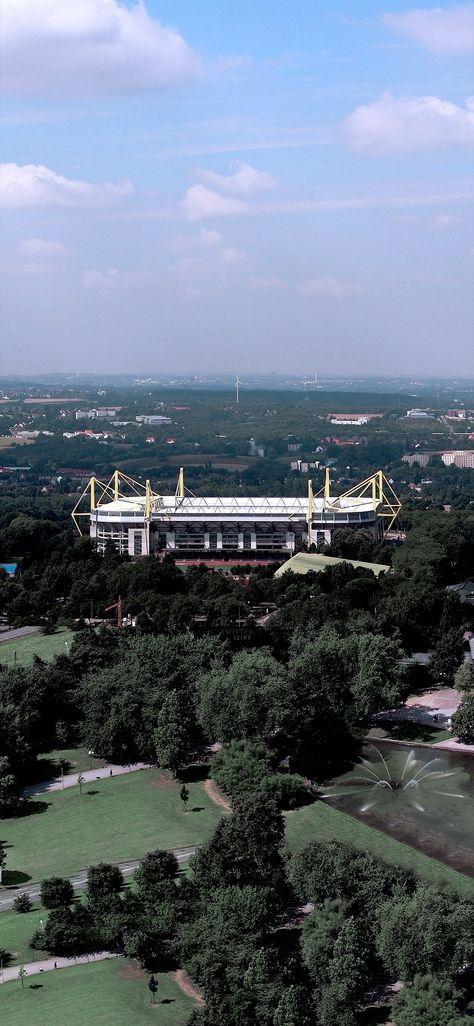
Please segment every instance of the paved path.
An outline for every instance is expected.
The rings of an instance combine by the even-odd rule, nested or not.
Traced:
[[[40,900],[40,883],[33,883],[24,887],[11,889],[7,892],[0,893],[0,911],[6,911],[12,908],[15,900],[18,895],[27,893],[32,901]],[[73,886],[74,890],[83,890],[87,883],[87,870],[82,870],[69,879]],[[117,864],[125,878],[132,875],[139,866],[141,860],[130,860],[126,862]],[[187,861],[196,851],[195,847],[172,849],[179,863]]]
[[[39,626],[26,626],[21,628],[11,629],[0,633],[0,643],[16,639],[37,633],[41,630]]]
[[[121,765],[109,764],[105,767],[82,771],[82,776],[86,784],[96,780],[152,768],[151,764],[143,763],[136,763],[129,765]],[[78,772],[74,772],[63,777],[59,777],[31,785],[22,790],[22,795],[25,797],[57,791],[77,785]]]
[[[94,954],[78,956],[74,958],[61,958],[61,957],[37,960],[36,962],[25,963],[24,968],[27,974],[25,978],[25,985],[28,986],[28,978],[39,973],[57,970],[77,965],[81,965],[104,960],[120,957],[118,953],[106,951],[102,951]],[[0,975],[0,982],[6,982],[18,979],[19,970],[19,966],[5,967]]]

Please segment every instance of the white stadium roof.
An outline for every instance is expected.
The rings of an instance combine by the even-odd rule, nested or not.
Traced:
[[[192,518],[253,516],[258,517],[279,516],[302,519],[306,519],[308,511],[308,499],[304,497],[203,497],[187,496],[180,498],[154,495],[151,500],[151,510],[154,517]],[[350,496],[341,498],[335,497],[328,499],[316,496],[313,500],[314,516],[339,512],[349,514],[374,513],[374,503],[371,497]],[[121,498],[96,506],[92,514],[106,517],[144,515],[146,502],[145,495]],[[380,501],[376,499],[375,508],[380,505]]]

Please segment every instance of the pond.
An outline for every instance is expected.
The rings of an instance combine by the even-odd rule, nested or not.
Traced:
[[[408,747],[377,741],[377,745],[365,744],[358,762],[351,771],[334,779],[324,790],[324,798],[336,807],[353,816],[465,874],[474,877],[474,757],[452,751],[428,749],[420,746]]]

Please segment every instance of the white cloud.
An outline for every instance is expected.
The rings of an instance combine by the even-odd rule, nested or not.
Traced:
[[[11,163],[0,165],[0,188],[3,207],[13,207],[73,206],[96,205],[129,194],[133,188],[130,182],[126,181],[117,184],[107,183],[97,185],[81,180],[69,179],[42,165],[19,165]]]
[[[259,170],[246,163],[239,161],[235,163],[238,169],[234,174],[224,176],[210,170],[200,169],[198,173],[200,178],[206,185],[210,185],[218,191],[227,195],[249,195],[274,189],[277,185],[276,179],[270,174]]]
[[[432,217],[430,221],[430,227],[436,230],[443,231],[449,231],[457,225],[463,222],[463,218],[457,215],[446,213],[440,213]]]
[[[236,70],[252,66],[254,62],[252,57],[248,53],[243,55],[229,55],[219,58],[216,63],[216,67],[218,71],[223,71],[223,72]]]
[[[303,296],[324,295],[335,298],[339,298],[354,295],[360,292],[360,287],[354,283],[346,281],[330,276],[320,276],[322,277],[308,279],[300,283],[297,289],[298,293]]]
[[[343,122],[343,132],[348,143],[356,149],[365,150],[377,154],[387,154],[425,146],[457,144],[472,141],[474,137],[474,112],[472,100],[468,100],[464,109],[450,102],[431,96],[398,98],[386,93],[373,103],[357,107]]]
[[[447,8],[414,9],[401,14],[386,14],[382,20],[389,27],[406,35],[431,51],[445,54],[470,52],[474,47],[474,35],[473,12],[470,4],[462,4],[455,7]]]
[[[54,97],[90,94],[101,92],[112,93],[139,90],[161,90],[199,73],[199,62],[178,31],[164,27],[149,14],[142,0],[129,7],[115,0],[3,0],[2,23],[3,66],[3,91],[22,95],[54,93]]]
[[[190,220],[195,220],[219,217],[229,217],[242,215],[251,212],[251,206],[242,200],[229,197],[224,197],[202,185],[194,185],[187,190],[181,205],[185,216]]]
[[[93,269],[86,271],[83,276],[82,283],[85,288],[119,288],[149,283],[153,278],[152,272],[144,271],[123,271],[113,268],[106,271],[102,271]]]
[[[18,244],[17,249],[22,256],[33,257],[45,257],[48,259],[55,259],[66,255],[70,252],[69,248],[60,242],[53,240],[48,240],[37,238],[31,238],[22,241]]]

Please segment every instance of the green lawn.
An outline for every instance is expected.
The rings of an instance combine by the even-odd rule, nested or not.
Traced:
[[[314,841],[324,842],[334,840],[346,843],[411,871],[424,880],[436,884],[446,884],[461,893],[474,897],[474,880],[411,848],[407,845],[356,819],[321,802],[317,801],[313,804],[286,814],[286,838],[289,851],[295,851]]]
[[[75,748],[71,749],[60,749],[40,754],[37,759],[34,768],[34,778],[28,777],[28,783],[40,782],[54,778],[59,777],[61,773],[61,767],[60,760],[63,760],[64,775],[77,775],[84,771],[103,767],[107,764],[106,760],[94,757],[90,757],[86,748]]]
[[[68,653],[74,637],[74,633],[66,628],[60,628],[57,633],[50,635],[45,635],[40,632],[8,641],[0,641],[0,663],[8,666],[15,665],[31,666],[35,655],[46,661],[52,660],[54,656]]]
[[[185,1026],[194,1005],[178,988],[171,974],[158,974],[157,1006],[151,1007],[147,976],[124,958],[49,972],[26,979],[23,992],[18,981],[5,983],[0,988],[0,1021],[11,1026],[106,1026]]]
[[[187,814],[183,814],[179,794],[179,784],[155,768],[97,781],[84,785],[82,797],[77,786],[32,799],[33,804],[44,810],[19,819],[2,820],[0,838],[6,847],[7,859],[4,883],[9,882],[9,873],[25,874],[26,878],[12,877],[10,882],[38,881],[50,875],[68,876],[101,860],[117,862],[138,858],[147,851],[159,847],[165,849],[198,844],[210,837],[221,815],[220,810],[208,798],[201,783],[189,783],[190,795]]]
[[[45,923],[49,913],[37,903],[30,912],[20,914],[13,910],[0,912],[0,949],[8,952],[10,956],[9,965],[21,964],[23,962],[30,962],[43,957],[43,952],[30,948],[29,942],[35,931],[39,928],[41,919]]]
[[[406,741],[415,744],[435,744],[453,737],[451,731],[433,727],[428,724],[420,724],[415,722],[399,720],[401,721],[394,721],[370,729],[367,736],[370,740],[379,739]]]

